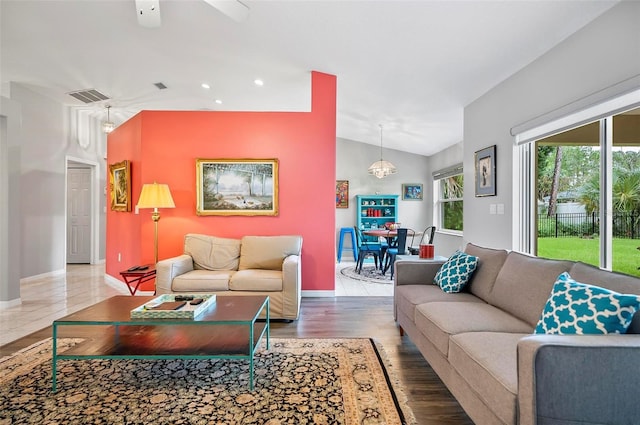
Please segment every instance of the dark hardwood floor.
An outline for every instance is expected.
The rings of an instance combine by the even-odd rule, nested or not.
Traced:
[[[337,297],[333,298],[302,298],[301,319],[292,323],[272,322],[271,335],[275,337],[291,337],[306,338],[359,337],[372,338],[381,343],[393,368],[400,380],[418,424],[423,425],[473,425],[471,421],[422,356],[417,348],[406,336],[400,337],[397,327],[393,319],[392,297]],[[4,346],[0,347],[0,356],[7,355],[38,341],[51,336],[51,328],[48,327]],[[95,327],[70,327],[58,336],[91,337],[86,332],[96,332]]]

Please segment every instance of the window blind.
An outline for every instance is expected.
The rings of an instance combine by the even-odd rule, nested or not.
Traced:
[[[464,164],[460,163],[453,166],[440,170],[436,171],[432,173],[433,179],[436,180],[442,179],[456,175],[463,174],[463,165]]]
[[[511,136],[515,136],[515,144],[519,145],[527,143],[572,129],[598,120],[616,114],[640,107],[640,75],[633,77],[611,86],[526,122],[515,126],[510,129]]]

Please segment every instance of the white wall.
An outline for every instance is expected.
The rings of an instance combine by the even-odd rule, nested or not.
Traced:
[[[106,204],[103,189],[106,183],[105,142],[89,129],[84,129],[82,137],[78,137],[77,126],[71,127],[73,111],[61,104],[37,93],[22,84],[10,83],[10,99],[19,104],[22,112],[20,178],[20,221],[10,225],[19,227],[21,233],[19,250],[21,254],[20,277],[25,278],[64,270],[66,263],[66,207],[65,202],[67,157],[84,159],[98,164],[96,190],[100,194],[99,219],[101,228],[104,228],[104,208]],[[104,258],[104,240],[99,240],[101,258]],[[104,239],[104,230],[98,236]]]
[[[376,194],[395,194],[400,195],[398,209],[399,222],[405,227],[421,230],[428,226],[432,221],[431,200],[431,169],[427,157],[389,149],[383,149],[383,158],[392,163],[398,168],[398,173],[381,179],[376,178],[367,172],[369,166],[375,161],[380,160],[380,147],[373,145],[337,138],[336,180],[349,180],[349,209],[336,209],[336,251],[338,247],[340,227],[353,227],[356,223],[356,211],[355,196],[359,194],[363,195]],[[424,192],[424,201],[402,201],[401,191],[403,183],[418,183],[423,184]],[[342,260],[352,260],[353,256],[349,250],[343,250]],[[345,242],[345,246],[350,246],[350,242]]]
[[[513,234],[513,223],[512,193],[516,179],[513,173],[514,140],[510,133],[510,128],[625,80],[640,75],[640,2],[626,1],[620,3],[558,45],[547,53],[466,107],[464,114],[464,174],[465,181],[464,204],[464,239],[487,247],[512,248]],[[497,145],[497,196],[476,198],[474,192],[474,152],[495,144]],[[505,204],[505,215],[489,215],[489,204]]]

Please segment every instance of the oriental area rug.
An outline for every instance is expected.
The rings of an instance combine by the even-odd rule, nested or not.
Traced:
[[[415,424],[415,420],[386,362],[383,350],[372,339],[294,339],[272,338],[269,351],[263,345],[255,355],[255,391],[249,391],[249,361],[220,359],[208,360],[189,359],[177,360],[59,360],[58,365],[58,391],[51,393],[51,339],[44,340],[0,360],[0,425],[19,424],[255,424],[271,425],[292,424],[387,424]],[[82,339],[58,339],[59,352],[83,341]]]

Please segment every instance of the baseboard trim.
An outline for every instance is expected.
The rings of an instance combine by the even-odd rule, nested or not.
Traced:
[[[304,297],[335,297],[335,290],[302,290],[301,292],[301,296]]]
[[[126,284],[122,281],[112,276],[105,273],[104,278],[107,285],[112,287],[120,292],[124,295],[130,295],[130,293],[126,287]]]
[[[66,273],[66,269],[62,269],[56,270],[49,272],[31,276],[25,277],[20,279],[20,284],[27,283],[40,279],[45,278],[55,277],[63,275]]]
[[[0,301],[0,310],[7,309],[13,307],[18,306],[22,304],[21,298],[20,297],[15,299],[6,301]]]

